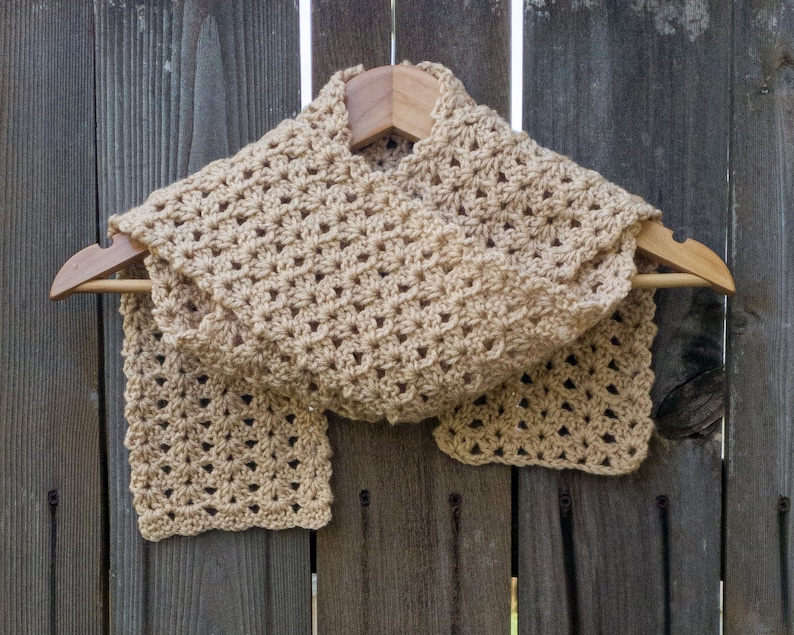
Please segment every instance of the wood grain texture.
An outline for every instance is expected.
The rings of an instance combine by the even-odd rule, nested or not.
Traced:
[[[397,426],[363,424],[335,418],[329,430],[333,451],[334,520],[317,534],[318,632],[325,634],[394,633],[501,633],[509,630],[510,534],[510,469],[504,466],[474,467],[458,464],[439,452],[431,436],[432,424]],[[470,16],[460,15],[456,21],[447,7],[440,12],[445,16],[417,37],[429,42],[440,29],[451,29],[460,36],[470,35],[471,50],[482,49],[468,64],[461,61],[457,70],[476,77],[479,64],[498,66],[491,58],[500,59],[501,45],[490,50],[494,29],[474,29]],[[371,54],[362,38],[350,36],[358,28],[369,28],[363,23],[349,24],[347,14],[315,14],[314,30],[338,46],[343,46],[348,59],[362,59]],[[326,77],[336,70],[337,60],[314,55],[314,77]],[[510,77],[508,66],[483,79],[497,96]],[[445,47],[438,45],[432,50],[426,48],[428,58],[443,56]],[[420,7],[427,16],[439,11],[431,2]],[[463,504],[450,506],[450,496],[460,494]],[[507,22],[501,20],[501,38],[507,38]],[[496,107],[507,109],[507,103],[490,102]]]
[[[68,305],[54,305],[47,298],[47,288],[60,263],[80,246],[95,239],[94,119],[93,114],[93,17],[91,7],[79,2],[37,3],[16,1],[0,3],[0,280],[4,301],[0,316],[0,571],[0,631],[4,633],[102,633],[106,604],[104,579],[102,443],[97,401],[97,340],[96,301],[88,296]]]
[[[391,46],[391,17],[390,0],[348,0],[341,2],[334,0],[312,0],[312,72],[313,92],[315,96],[335,71],[362,64],[367,69],[390,64]]]
[[[332,483],[335,499],[331,524],[317,533],[318,607],[318,632],[326,634],[407,633],[508,633],[510,612],[510,472],[503,466],[468,467],[442,454],[432,440],[433,422],[392,426],[351,421],[333,417],[329,426],[335,465]]]
[[[607,485],[601,477],[569,472],[556,473],[538,468],[521,470],[519,484],[519,632],[549,635],[576,633],[719,633],[719,541],[720,501],[718,480],[703,484],[703,475],[710,475],[719,461],[719,446],[710,440],[664,441],[658,438],[652,445],[653,460],[646,461],[635,475],[610,479]]]
[[[395,6],[396,62],[408,60],[414,63],[428,60],[444,64],[463,82],[468,93],[479,103],[489,105],[505,117],[509,116],[510,92],[510,2],[506,0],[490,0],[486,2],[467,2],[462,6],[459,0],[440,0],[433,2],[422,0],[400,0]]]
[[[297,9],[293,2],[252,2],[228,3],[205,1],[131,5],[109,2],[97,2],[97,95],[99,174],[99,196],[103,229],[108,215],[121,212],[143,201],[151,191],[182,177],[262,136],[282,119],[296,114],[299,104]],[[310,627],[309,535],[306,531],[271,532],[256,530],[239,533],[209,532],[193,538],[173,538],[154,544],[141,540],[129,490],[128,454],[123,445],[123,376],[120,357],[121,335],[117,296],[103,298],[105,342],[106,402],[109,443],[111,631],[121,633],[307,633]]]
[[[725,181],[729,111],[730,6],[716,2],[698,4],[700,13],[692,16],[676,3],[586,3],[572,2],[527,2],[525,16],[524,127],[539,143],[569,156],[664,210],[666,224],[722,253],[726,228],[727,190]],[[646,633],[716,632],[719,623],[718,598],[720,570],[720,471],[719,440],[697,409],[676,418],[674,430],[704,431],[703,439],[689,438],[662,447],[657,443],[638,476],[625,479],[601,479],[574,473],[522,475],[519,503],[519,618],[522,632],[641,632]],[[675,289],[656,293],[658,333],[654,347],[655,405],[679,386],[722,364],[723,298],[709,289]],[[657,494],[670,497],[669,523],[677,523],[665,529],[654,506]],[[574,501],[568,518],[561,517],[559,494],[568,493]],[[720,382],[701,382],[715,393],[710,403],[724,399]],[[669,559],[656,557],[666,534],[669,541]],[[537,570],[554,569],[555,575],[537,578]],[[551,619],[550,605],[563,614]],[[539,505],[546,517],[531,512]],[[540,541],[528,549],[526,540]]]
[[[794,315],[791,293],[791,277],[794,273],[794,238],[789,225],[794,204],[794,1],[772,2],[743,2],[736,6],[733,91],[735,109],[731,152],[732,218],[731,263],[736,274],[737,294],[731,304],[728,343],[728,370],[730,390],[726,466],[725,551],[725,634],[734,635],[749,633],[794,633],[792,594],[794,563],[791,550],[791,498],[794,493],[794,467],[792,461],[794,401],[791,380],[794,363],[794,349],[790,325]]]

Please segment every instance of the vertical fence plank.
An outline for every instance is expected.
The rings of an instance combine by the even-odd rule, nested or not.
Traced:
[[[97,0],[97,98],[100,199],[104,229],[108,215],[126,210],[145,199],[149,192],[188,174],[260,137],[285,117],[294,116],[298,108],[300,80],[296,4],[292,2],[165,2],[134,5]],[[114,632],[208,633],[213,632],[268,633],[272,634],[307,633],[310,629],[310,576],[308,531],[271,532],[255,529],[239,533],[211,531],[192,538],[174,537],[152,545],[140,539],[128,487],[129,469],[124,447],[123,376],[120,357],[121,335],[117,296],[103,298],[106,355],[111,543],[111,627]]]
[[[102,445],[97,403],[97,343],[96,302],[89,297],[54,305],[46,296],[53,277],[66,258],[95,236],[93,77],[93,16],[90,7],[78,2],[38,3],[15,1],[0,4],[0,281],[4,299],[0,317],[0,525],[0,631],[7,633],[102,633],[105,604],[103,533]]]
[[[655,404],[666,417],[657,416],[658,433],[681,440],[656,439],[646,462],[632,477],[600,478],[584,474],[522,470],[519,483],[519,619],[521,633],[616,632],[717,632],[720,565],[720,448],[714,425],[720,418],[724,401],[721,369],[723,299],[710,290],[675,290],[657,293],[659,335],[654,348]],[[524,128],[541,144],[567,155],[665,210],[665,224],[682,230],[721,253],[724,245],[727,192],[725,182],[729,109],[730,6],[715,1],[686,7],[673,2],[623,4],[540,1],[525,3]],[[693,383],[711,407],[699,413],[690,393]]]
[[[314,95],[325,84],[332,73],[338,70],[361,64],[368,69],[390,63],[391,31],[391,12],[389,0],[347,0],[341,3],[335,0],[312,0],[312,35],[313,89]]]
[[[509,116],[510,102],[510,3],[506,0],[465,3],[465,10],[457,0],[401,0],[396,5],[395,24],[396,46],[396,61],[409,60],[414,63],[427,60],[442,63],[452,70],[464,84],[468,93],[479,103],[486,104],[497,110],[504,117]]]
[[[791,383],[794,354],[790,325],[794,311],[791,299],[791,281],[794,274],[794,240],[789,224],[794,204],[794,1],[782,0],[775,2],[743,2],[736,5],[734,61],[734,119],[731,165],[733,208],[732,264],[736,275],[737,293],[731,305],[728,352],[730,395],[727,445],[725,532],[725,633],[794,633],[792,598],[794,559],[791,554],[791,522],[790,499],[794,494],[794,474],[791,457],[794,434],[791,422],[794,411]]]
[[[441,454],[432,438],[432,422],[392,427],[333,418],[329,432],[334,453],[334,519],[317,534],[318,626],[319,633],[505,633],[509,631],[510,523],[510,469],[504,466],[473,467],[460,464]],[[463,79],[476,78],[476,86],[488,104],[506,113],[509,66],[502,63],[509,33],[504,3],[480,22],[453,10],[451,3],[396,3],[397,58],[446,60]],[[344,66],[373,55],[380,65],[389,61],[348,36],[360,26],[324,12],[315,14],[314,31],[323,33],[327,50],[345,50],[349,56],[340,61],[314,57],[316,78],[330,75],[338,64]],[[449,43],[466,38],[475,56],[464,56]],[[482,65],[495,71],[480,77]],[[421,25],[415,21],[420,16],[433,16]]]

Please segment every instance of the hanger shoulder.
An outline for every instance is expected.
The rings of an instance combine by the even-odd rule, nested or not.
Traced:
[[[348,80],[346,88],[346,102],[348,114],[348,123],[353,135],[351,149],[357,150],[395,130],[403,136],[413,141],[428,137],[434,121],[431,113],[440,93],[437,79],[412,66],[399,65],[377,67]]]
[[[652,221],[644,221],[637,237],[637,250],[656,262],[670,267],[677,271],[696,275],[708,281],[712,287],[729,296],[733,296],[735,292],[735,284],[729,269],[720,257],[702,243],[689,239],[681,243],[673,239],[673,232],[660,223]]]
[[[113,237],[111,246],[103,248],[96,244],[86,247],[70,257],[57,273],[53,281],[49,295],[51,300],[58,301],[74,293],[80,285],[89,281],[105,277],[120,270],[125,266],[132,263],[142,261],[148,251],[144,245],[124,234],[117,234]]]

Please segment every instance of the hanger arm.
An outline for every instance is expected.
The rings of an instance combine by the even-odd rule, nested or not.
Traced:
[[[56,275],[51,286],[49,297],[54,301],[61,300],[75,292],[81,291],[80,286],[89,281],[106,277],[120,270],[129,264],[142,261],[148,251],[146,247],[125,234],[117,234],[113,237],[111,246],[103,249],[99,245],[95,244],[81,250],[68,259]]]
[[[727,266],[716,254],[702,243],[689,239],[682,243],[675,240],[672,231],[660,223],[652,221],[644,221],[637,237],[637,251],[654,261],[672,268],[677,271],[696,275],[704,279],[715,289],[728,296],[733,296],[735,292],[735,283]]]

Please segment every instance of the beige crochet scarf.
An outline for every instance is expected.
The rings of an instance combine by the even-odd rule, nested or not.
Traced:
[[[110,221],[110,233],[125,232],[149,247],[146,267],[154,285],[151,297],[123,297],[128,435],[134,499],[143,536],[150,540],[211,529],[322,527],[330,520],[330,450],[326,436],[326,410],[365,421],[413,422],[437,416],[435,439],[441,450],[462,462],[571,467],[603,475],[633,471],[645,456],[651,430],[649,348],[654,334],[652,293],[630,290],[638,222],[660,213],[637,197],[516,132],[491,109],[475,103],[447,68],[426,62],[419,66],[439,79],[440,93],[430,137],[414,144],[398,138],[381,140],[359,153],[352,153],[344,99],[346,81],[363,70],[358,67],[336,73],[311,105],[229,159],[217,161],[185,179],[153,193],[143,205]]]

